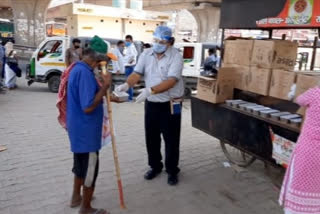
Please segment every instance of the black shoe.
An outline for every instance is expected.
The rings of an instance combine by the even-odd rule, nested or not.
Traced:
[[[150,169],[149,172],[148,170],[144,176],[145,180],[151,180],[158,176],[162,171],[163,170],[158,170]]]
[[[173,174],[169,174],[168,177],[168,183],[170,186],[174,186],[178,184],[179,180],[178,179],[178,175],[174,174],[173,176]]]

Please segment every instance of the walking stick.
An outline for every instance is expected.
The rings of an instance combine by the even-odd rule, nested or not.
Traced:
[[[114,161],[116,173],[118,187],[119,193],[120,206],[122,209],[126,209],[125,202],[124,204],[124,199],[122,183],[120,173],[120,169],[117,151],[116,145],[116,141],[115,139],[113,123],[112,110],[110,95],[110,90],[108,89],[106,93],[107,97],[107,108],[109,119],[110,129],[112,145]],[[104,62],[100,62],[100,66],[101,64],[103,74],[107,74],[107,72],[106,68],[107,62],[103,61]]]

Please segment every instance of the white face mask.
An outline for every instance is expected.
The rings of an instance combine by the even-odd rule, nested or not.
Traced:
[[[160,53],[164,53],[167,49],[167,45],[163,44],[155,43],[153,43],[153,47],[152,47],[154,52],[159,54]]]

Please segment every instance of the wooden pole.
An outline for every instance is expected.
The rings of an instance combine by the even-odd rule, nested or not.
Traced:
[[[122,209],[126,209],[125,203],[124,200],[123,190],[121,178],[120,173],[120,168],[119,163],[117,150],[116,145],[116,141],[114,133],[113,119],[111,102],[110,95],[110,90],[108,89],[106,93],[107,97],[107,109],[108,113],[109,121],[111,136],[112,145],[114,161],[116,173],[118,188],[119,194],[120,206]],[[104,62],[102,62],[100,63],[102,68],[103,74],[107,74],[106,65],[108,63]]]

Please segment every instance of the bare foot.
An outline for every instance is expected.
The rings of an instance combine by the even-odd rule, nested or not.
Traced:
[[[82,199],[83,198],[79,195],[77,196],[72,196],[71,203],[70,202],[70,207],[73,208],[80,206]]]
[[[73,208],[80,206],[82,201],[82,196],[73,196],[71,200],[70,207]],[[92,201],[96,199],[94,195],[92,198]]]
[[[81,208],[79,212],[79,214],[110,214],[110,213],[103,209],[96,209],[92,208],[88,209]]]

